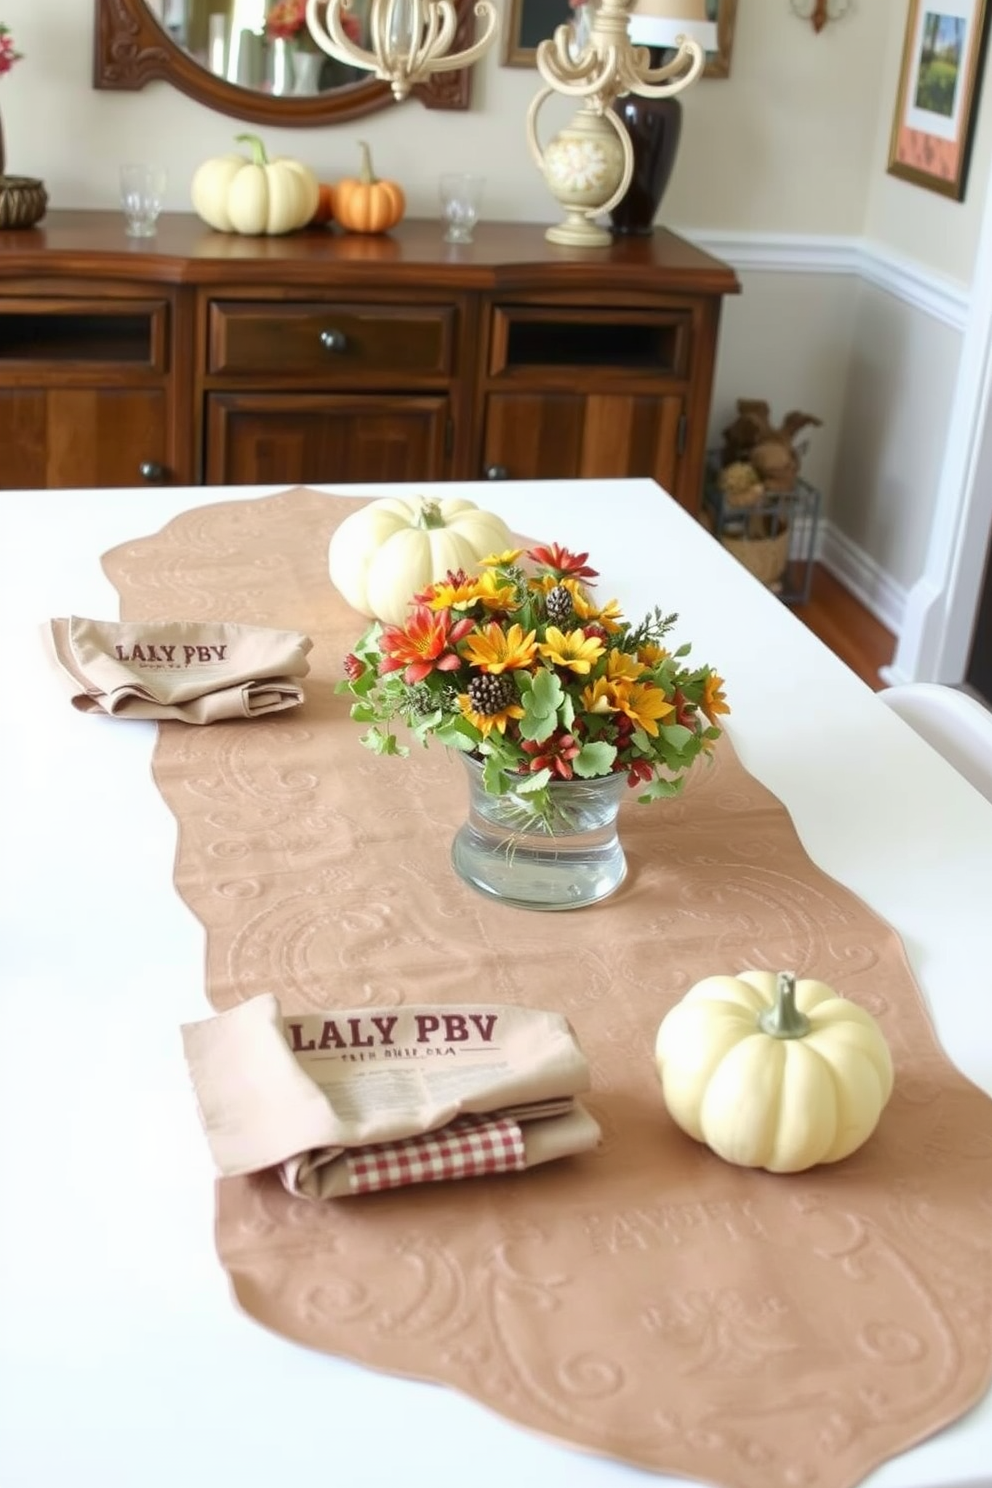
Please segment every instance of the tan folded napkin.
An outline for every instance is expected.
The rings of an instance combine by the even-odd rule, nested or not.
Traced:
[[[72,704],[79,710],[135,719],[171,719],[194,724],[253,717],[298,706],[305,698],[297,680],[310,671],[306,657],[313,642],[303,633],[222,622],[104,622],[73,616],[48,622],[55,660],[70,687]]]
[[[406,1184],[521,1170],[598,1145],[600,1128],[574,1096],[590,1086],[588,1066],[567,1020],[555,1012],[501,1005],[371,1007],[283,1017],[276,996],[264,993],[218,1016],[182,1027],[183,1043],[202,1122],[216,1166],[225,1177],[277,1168],[286,1189],[312,1199],[340,1197]]]

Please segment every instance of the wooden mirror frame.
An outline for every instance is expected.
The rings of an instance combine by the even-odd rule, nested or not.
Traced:
[[[346,121],[386,108],[394,102],[389,85],[372,77],[313,97],[289,97],[252,91],[212,75],[172,41],[156,20],[144,0],[95,0],[94,59],[93,86],[101,90],[138,91],[155,79],[165,80],[198,102],[221,113],[254,123],[285,127],[321,126]],[[415,87],[410,94],[430,109],[466,110],[470,101],[470,68],[434,74],[427,84]],[[473,0],[455,0],[458,22],[453,50],[470,46],[475,30]]]
[[[521,36],[525,9],[537,9],[534,20],[539,20],[542,15],[548,14],[548,38],[552,35],[555,25],[563,23],[567,6],[553,0],[550,6],[547,0],[506,0],[501,65],[509,67],[535,67],[536,47],[522,45]],[[729,77],[737,7],[737,0],[718,0],[716,17],[717,31],[717,51],[707,53],[706,63],[702,76],[706,78],[725,78]]]

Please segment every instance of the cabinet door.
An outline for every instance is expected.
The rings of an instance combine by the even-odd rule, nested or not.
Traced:
[[[633,477],[651,477],[667,490],[674,491],[677,478],[682,408],[680,395],[635,394],[495,393],[487,397],[483,451],[483,474],[493,478],[526,479]]]
[[[167,398],[164,391],[55,386],[41,388],[21,387],[0,389],[0,489],[124,487],[174,480],[175,476],[167,464],[168,434]]]
[[[447,397],[441,396],[214,393],[207,396],[205,479],[208,484],[371,482],[444,479],[449,422]]]

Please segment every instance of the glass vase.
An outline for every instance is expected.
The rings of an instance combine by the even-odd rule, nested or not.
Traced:
[[[452,844],[451,859],[455,871],[464,882],[488,897],[518,908],[546,911],[571,910],[599,902],[615,892],[626,875],[626,862],[617,829],[618,810],[628,783],[623,773],[593,779],[555,782],[549,785],[550,804],[546,814],[537,814],[525,795],[512,791],[499,795],[488,794],[483,786],[483,765],[467,754],[459,754],[468,777],[469,811]]]
[[[293,80],[292,93],[296,96],[315,96],[321,92],[321,76],[327,56],[321,51],[311,51],[297,46],[292,53],[292,62]]]

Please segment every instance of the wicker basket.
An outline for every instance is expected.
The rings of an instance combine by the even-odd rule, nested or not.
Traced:
[[[779,590],[788,565],[790,549],[790,532],[788,523],[779,519],[770,524],[768,518],[754,517],[748,522],[734,521],[719,532],[718,540],[752,575],[769,588]],[[705,508],[701,514],[701,521],[712,533],[715,526],[712,514]],[[767,530],[771,524],[775,530]]]
[[[762,583],[773,589],[779,587],[788,565],[790,542],[790,534],[788,526],[784,524],[774,536],[761,537],[723,531],[718,540],[738,561]]]
[[[44,217],[47,206],[48,196],[42,181],[38,179],[0,174],[0,230],[32,227]]]

